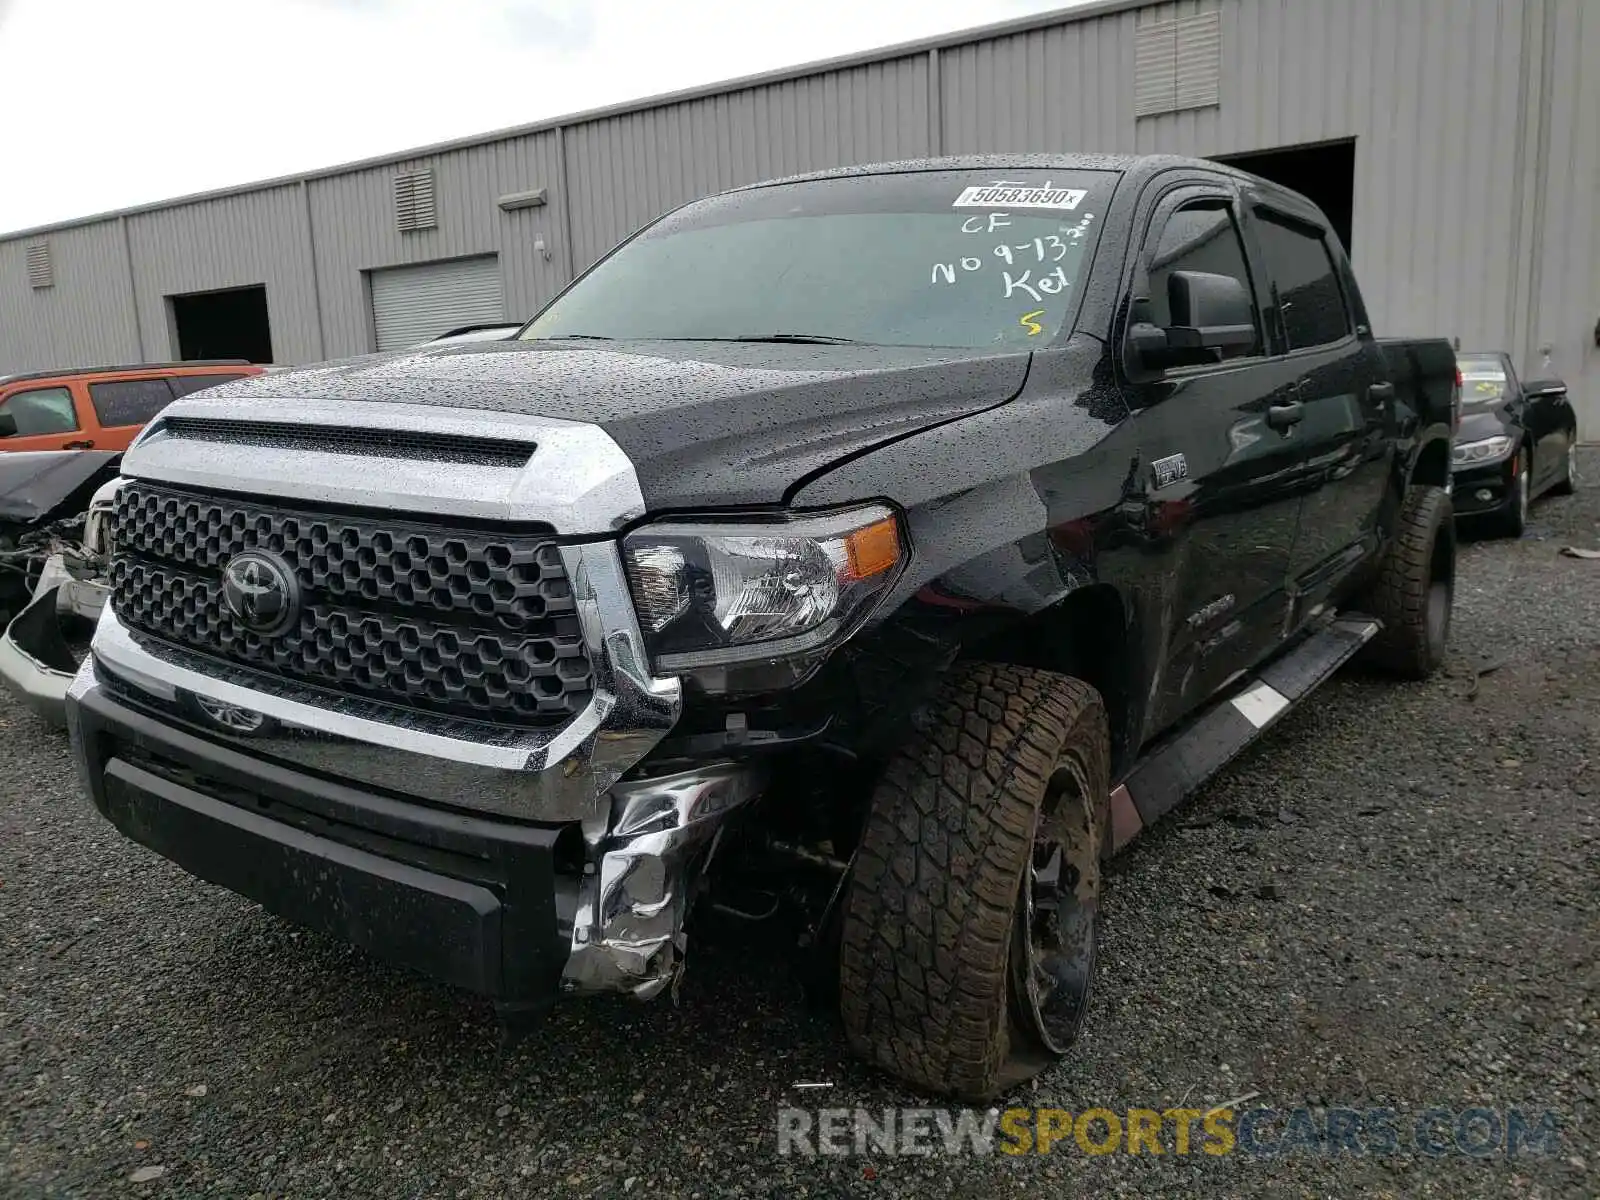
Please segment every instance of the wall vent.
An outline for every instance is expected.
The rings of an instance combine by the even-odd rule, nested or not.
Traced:
[[[1221,31],[1219,13],[1213,11],[1166,21],[1151,22],[1137,26],[1135,42],[1135,114],[1137,118],[1220,104]]]
[[[26,247],[26,270],[29,286],[34,289],[52,288],[54,281],[49,242],[32,243]]]
[[[400,232],[418,231],[436,228],[437,224],[433,173],[431,169],[397,174],[394,179],[396,226]]]

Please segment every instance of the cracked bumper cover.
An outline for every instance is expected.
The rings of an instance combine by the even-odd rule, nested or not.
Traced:
[[[63,638],[61,623],[65,616],[92,622],[101,614],[106,594],[103,586],[91,581],[74,579],[59,564],[59,555],[50,560],[28,605],[0,633],[0,683],[24,705],[52,726],[65,727],[66,694],[74,676],[75,655]]]
[[[576,992],[628,992],[644,999],[670,985],[684,949],[684,922],[697,878],[709,861],[718,829],[729,812],[757,797],[764,781],[762,773],[748,764],[722,763],[620,786],[614,790],[611,828],[596,861],[589,866],[580,886],[572,936],[572,952],[563,973],[562,988]]]

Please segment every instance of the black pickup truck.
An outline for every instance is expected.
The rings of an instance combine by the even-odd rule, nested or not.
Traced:
[[[1460,386],[1448,342],[1377,340],[1345,256],[1318,209],[1297,195],[1215,163],[1163,157],[1001,156],[861,167],[744,188],[689,204],[657,220],[589,269],[511,341],[456,345],[287,371],[206,391],[169,407],[126,454],[111,527],[110,600],[67,703],[76,750],[95,804],[126,835],[270,910],[497,1001],[511,1031],[561,992],[660,993],[680,976],[691,915],[713,908],[795,931],[835,986],[849,1043],[870,1062],[942,1095],[989,1098],[1067,1052],[1094,974],[1101,865],[1351,657],[1421,678],[1444,656],[1455,567],[1448,471]]]

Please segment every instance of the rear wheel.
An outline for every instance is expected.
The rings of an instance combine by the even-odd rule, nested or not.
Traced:
[[[1455,546],[1451,501],[1442,488],[1414,484],[1408,489],[1375,582],[1361,606],[1382,620],[1384,626],[1367,647],[1366,659],[1375,665],[1409,678],[1426,678],[1444,661],[1453,601]]]
[[[848,1040],[856,1054],[922,1089],[982,1101],[1035,1074],[1065,1053],[1078,1033],[1087,1005],[1096,958],[1101,854],[1107,820],[1110,750],[1106,713],[1098,692],[1081,681],[1049,672],[998,664],[973,664],[954,671],[934,703],[932,717],[896,752],[874,794],[843,912],[840,970],[841,1012]]]

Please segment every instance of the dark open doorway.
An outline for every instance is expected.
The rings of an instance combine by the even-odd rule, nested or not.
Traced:
[[[174,296],[170,297],[180,360],[231,358],[258,363],[272,363],[272,346],[265,284],[248,287]]]
[[[1355,153],[1355,141],[1351,139],[1288,149],[1271,150],[1238,155],[1217,156],[1216,160],[1248,171],[1305,195],[1321,208],[1349,254],[1353,254],[1352,235]]]

